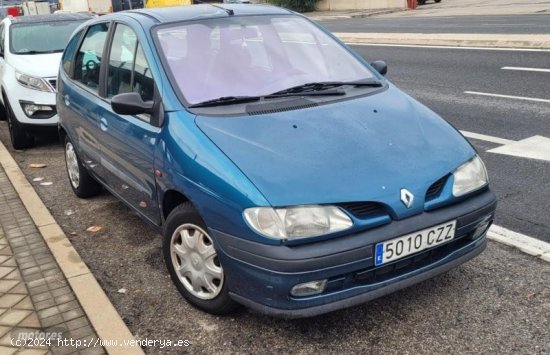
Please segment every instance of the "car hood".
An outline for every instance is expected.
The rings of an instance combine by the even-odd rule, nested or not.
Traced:
[[[56,77],[59,69],[62,53],[49,53],[47,54],[21,55],[13,55],[13,67],[18,71],[22,73],[37,77],[42,77],[46,78],[51,77]]]
[[[244,117],[215,117],[197,116],[196,124],[247,176],[273,206],[281,206],[369,201],[376,201],[391,206],[398,218],[422,212],[425,192],[430,185],[455,169],[474,155],[475,151],[459,132],[430,110],[391,85],[387,90],[374,95],[300,110]],[[407,209],[400,201],[400,190],[404,187],[415,195],[415,208]]]

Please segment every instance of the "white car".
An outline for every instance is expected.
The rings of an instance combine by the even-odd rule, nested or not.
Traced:
[[[12,144],[15,149],[23,149],[34,145],[34,133],[46,130],[50,127],[57,127],[58,118],[55,103],[56,82],[62,53],[73,31],[82,23],[90,19],[91,15],[81,14],[58,14],[14,17],[8,16],[0,24],[0,86],[1,92],[0,99],[3,105],[2,119],[7,119]]]

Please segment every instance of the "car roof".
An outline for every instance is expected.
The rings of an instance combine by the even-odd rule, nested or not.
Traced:
[[[228,10],[232,10],[235,16],[260,15],[267,15],[290,14],[294,12],[281,8],[267,5],[239,4],[215,4],[215,6],[210,4],[196,4],[196,5],[172,7],[153,8],[125,11],[118,14],[124,14],[132,16],[130,17],[146,16],[155,20],[155,22],[162,23],[191,20],[212,18],[229,16]]]
[[[17,16],[10,19],[12,24],[19,23],[38,23],[59,21],[76,20],[88,20],[94,17],[90,14],[80,13],[59,13],[57,14],[36,15],[24,16]]]

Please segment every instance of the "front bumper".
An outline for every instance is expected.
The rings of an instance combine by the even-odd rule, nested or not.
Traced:
[[[224,269],[231,297],[238,302],[261,313],[288,318],[309,317],[360,304],[422,281],[449,270],[480,254],[486,246],[485,233],[476,239],[471,238],[477,226],[493,220],[496,207],[496,199],[492,191],[486,190],[480,194],[453,205],[428,212],[360,233],[310,244],[289,247],[268,245],[249,241],[214,230],[210,231],[217,244],[219,257]],[[450,242],[379,267],[374,267],[374,245],[379,242],[417,231],[453,219],[457,220],[455,239]],[[306,297],[293,297],[290,293],[292,287],[298,284],[328,278],[326,291],[318,295]]]

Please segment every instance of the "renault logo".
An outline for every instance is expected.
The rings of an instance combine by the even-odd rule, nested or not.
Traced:
[[[411,208],[413,204],[414,200],[414,196],[411,192],[406,189],[401,189],[401,201],[407,208]]]

